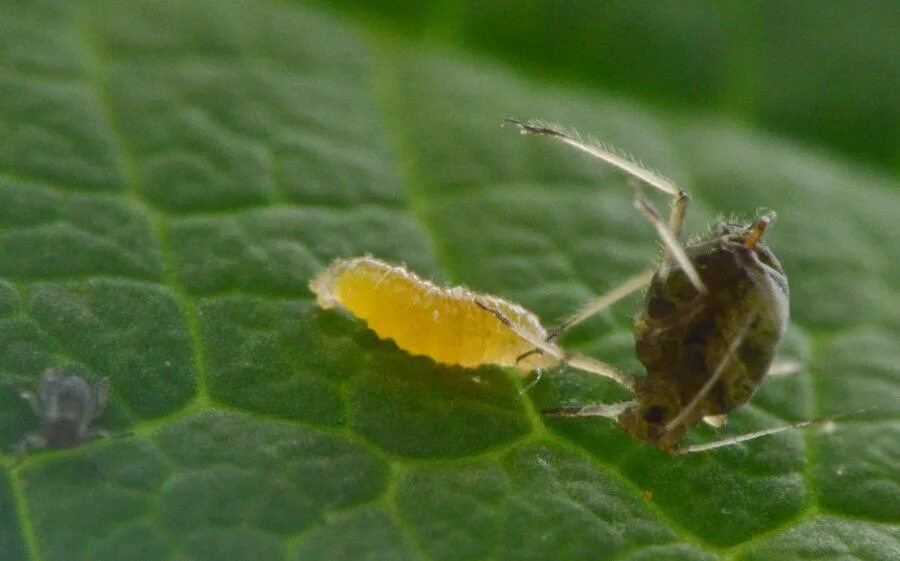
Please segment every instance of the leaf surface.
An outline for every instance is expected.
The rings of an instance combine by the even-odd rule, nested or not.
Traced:
[[[227,4],[193,1],[5,5],[0,16],[0,374],[0,446],[8,450],[39,424],[12,388],[33,387],[46,368],[62,366],[92,382],[110,377],[110,406],[95,425],[119,435],[70,450],[4,457],[0,474],[0,558],[16,560],[578,559],[665,560],[765,559],[884,560],[898,556],[900,429],[898,354],[900,209],[894,177],[720,121],[685,118],[595,92],[551,88],[513,74],[501,63],[431,49],[307,7],[248,1]],[[537,411],[556,404],[622,398],[622,392],[580,372],[556,369],[525,394],[516,373],[496,368],[467,371],[408,356],[346,315],[317,308],[305,282],[334,258],[371,253],[431,277],[518,300],[551,324],[583,302],[654,262],[659,252],[651,230],[634,211],[623,176],[545,139],[525,138],[497,126],[505,116],[541,117],[577,126],[627,149],[684,186],[694,195],[687,230],[698,233],[720,213],[751,215],[762,205],[779,211],[779,224],[766,236],[790,275],[793,319],[781,356],[803,363],[802,374],[767,380],[751,404],[732,415],[725,434],[737,434],[800,419],[875,405],[875,411],[842,420],[826,435],[819,429],[788,433],[709,453],[675,458],[634,442],[608,420],[546,420]],[[640,303],[632,298],[568,336],[567,345],[636,371],[628,318]],[[717,438],[711,430],[697,429],[692,440]]]

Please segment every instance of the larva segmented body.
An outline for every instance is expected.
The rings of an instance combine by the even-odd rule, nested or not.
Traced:
[[[491,295],[476,293],[462,286],[441,287],[401,267],[368,256],[348,259],[337,259],[311,281],[309,286],[321,307],[327,309],[340,306],[365,322],[380,338],[392,340],[402,349],[411,354],[427,356],[438,362],[472,368],[490,364],[501,366],[516,366],[524,373],[536,368],[552,366],[557,360],[534,352],[522,360],[516,360],[534,349],[534,345],[516,332],[524,333],[534,340],[545,340],[548,334],[536,316],[519,305]],[[491,310],[495,310],[516,327],[506,324]]]

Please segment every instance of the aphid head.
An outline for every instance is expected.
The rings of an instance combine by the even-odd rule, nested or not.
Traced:
[[[691,425],[687,423],[683,423],[667,431],[665,426],[681,411],[682,405],[679,398],[664,387],[656,383],[657,388],[651,388],[647,383],[636,389],[636,401],[617,417],[617,421],[635,439],[650,444],[663,450],[674,449],[675,445],[685,434]]]

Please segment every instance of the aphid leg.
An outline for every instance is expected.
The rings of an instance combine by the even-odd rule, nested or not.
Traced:
[[[625,388],[633,392],[636,386],[635,378],[632,375],[622,371],[608,364],[584,355],[568,351],[562,359],[566,364],[574,368],[587,372],[595,374],[611,379]]]
[[[34,392],[27,390],[19,390],[18,394],[20,398],[27,402],[34,413],[38,417],[42,417],[42,409],[40,401],[36,394]]]
[[[555,138],[573,147],[599,159],[659,190],[673,197],[678,197],[681,191],[676,185],[667,178],[646,168],[629,156],[616,148],[602,144],[593,139],[583,139],[577,133],[569,131],[558,125],[532,120],[526,122],[507,118],[502,122],[518,126],[522,134],[530,134]]]
[[[679,188],[679,194],[673,200],[668,223],[669,228],[676,240],[681,240],[685,219],[687,207],[690,198],[687,193]],[[669,271],[672,263],[672,256],[668,250],[664,254],[659,266],[659,274],[661,279],[665,280],[668,276]]]
[[[803,367],[801,363],[794,361],[779,361],[772,364],[767,372],[767,376],[781,376],[795,374],[801,372]]]
[[[611,379],[626,388],[633,391],[636,384],[633,376],[598,360],[573,352],[567,352],[558,346],[550,342],[536,338],[520,329],[515,325],[501,312],[479,300],[475,300],[478,306],[497,317],[500,321],[524,340],[534,345],[536,349],[542,353],[555,358],[575,368]],[[519,357],[519,359],[534,353],[530,351]]]
[[[657,230],[666,247],[666,253],[680,265],[700,293],[705,294],[707,291],[695,269],[678,241],[683,226],[688,197],[686,193],[665,177],[648,169],[623,152],[590,139],[583,139],[576,133],[568,131],[557,125],[536,121],[525,122],[513,119],[504,119],[503,123],[517,125],[522,133],[551,137],[597,158],[617,168],[632,177],[668,195],[673,198],[673,206],[668,225],[640,196],[634,203],[645,214]],[[669,265],[665,256],[662,265],[665,273]]]
[[[787,431],[820,424],[824,424],[839,418],[860,413],[872,409],[868,408],[839,414],[831,415],[810,420],[795,422],[780,426],[735,436],[720,440],[707,443],[672,448],[669,452],[674,455],[682,455],[697,452],[706,451],[732,445],[762,437]]]
[[[630,407],[637,404],[633,401],[628,401],[609,404],[596,404],[572,405],[546,409],[541,412],[546,415],[571,417],[594,416],[600,416],[615,419]]]
[[[689,403],[670,421],[665,425],[664,429],[667,433],[677,427],[689,417],[700,402],[704,399],[719,380],[740,346],[743,342],[753,323],[757,320],[757,314],[753,313],[748,319],[735,337],[713,373]]]
[[[45,438],[38,434],[29,434],[12,448],[12,452],[21,458],[22,458],[31,452],[45,448],[47,444]]]
[[[652,206],[645,199],[642,192],[637,184],[632,184],[635,188],[635,196],[634,205],[651,223],[655,228],[665,247],[665,254],[662,262],[666,264],[666,257],[672,259],[680,266],[699,293],[704,295],[708,292],[693,264],[688,257],[680,242],[668,225]]]
[[[725,426],[727,422],[727,415],[715,415],[713,416],[704,416],[703,421],[708,425],[712,427],[717,429],[721,428]]]
[[[131,435],[133,433],[128,433],[120,434],[112,432],[107,430],[101,429],[92,429],[88,434],[88,438],[92,440],[99,439],[109,439],[122,437]]]
[[[96,390],[96,399],[95,410],[92,419],[99,417],[104,411],[107,405],[109,389],[109,377],[103,377],[98,384]]]
[[[645,287],[651,280],[655,272],[655,269],[649,269],[628,279],[608,292],[598,297],[584,306],[579,310],[550,331],[546,341],[550,342],[555,341],[568,331],[591,317],[600,313],[629,295]]]

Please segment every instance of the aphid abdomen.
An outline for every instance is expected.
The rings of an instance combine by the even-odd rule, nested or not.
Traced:
[[[760,243],[755,251],[770,262],[765,264],[750,257],[749,250],[725,235],[714,243],[700,243],[686,249],[709,291],[700,308],[674,325],[666,326],[666,318],[693,305],[697,294],[684,274],[675,268],[664,282],[656,276],[648,291],[646,308],[635,318],[636,353],[648,372],[645,390],[650,401],[653,395],[669,394],[667,400],[676,408],[685,406],[706,382],[726,355],[731,344],[743,329],[745,334],[735,356],[727,363],[720,380],[698,407],[697,416],[726,414],[747,402],[764,378],[787,322],[787,287],[780,266],[765,246]]]
[[[411,354],[428,356],[438,362],[469,367],[493,364],[504,366],[514,366],[518,357],[532,349],[533,345],[524,339],[487,308],[495,310],[511,323],[535,338],[544,340],[546,333],[535,316],[523,308],[496,297],[478,294],[462,287],[442,288],[413,274],[402,267],[393,266],[370,257],[337,260],[309,283],[321,307],[331,308],[338,304],[357,317],[364,320],[379,337],[393,340],[398,346]],[[533,360],[517,365],[527,371],[534,367],[537,361]]]

